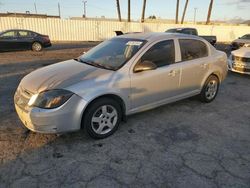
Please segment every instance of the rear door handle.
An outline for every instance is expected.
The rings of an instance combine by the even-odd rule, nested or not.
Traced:
[[[173,76],[173,77],[179,72],[175,70],[171,70],[168,74],[169,76]]]

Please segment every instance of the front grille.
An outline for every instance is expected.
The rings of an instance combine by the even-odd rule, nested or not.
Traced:
[[[16,105],[22,109],[22,110],[27,111],[28,103],[32,95],[32,93],[31,92],[27,90],[22,88],[23,87],[19,87],[16,92],[15,95],[14,100]]]
[[[233,67],[236,71],[245,72],[250,72],[250,69],[248,68],[234,67]]]

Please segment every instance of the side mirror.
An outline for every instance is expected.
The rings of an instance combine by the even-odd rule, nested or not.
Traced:
[[[139,63],[135,66],[134,71],[135,72],[139,72],[151,70],[154,70],[158,67],[151,61],[146,60],[144,61]]]

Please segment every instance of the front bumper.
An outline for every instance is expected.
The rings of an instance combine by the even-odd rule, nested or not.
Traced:
[[[232,59],[228,59],[228,70],[229,70],[233,72],[244,74],[246,74],[250,75],[250,67],[246,66],[243,62],[241,63],[238,62],[237,65],[238,65],[237,69],[235,66],[232,65],[235,63]]]
[[[44,133],[59,133],[75,131],[81,129],[81,124],[82,114],[87,104],[82,98],[76,95],[74,95],[61,106],[57,108],[53,109],[43,109],[35,107],[28,107],[23,109],[15,103],[15,107],[18,115],[23,124],[30,130],[35,132]]]

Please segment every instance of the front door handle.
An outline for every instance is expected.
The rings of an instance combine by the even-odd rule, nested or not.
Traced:
[[[205,69],[207,67],[207,63],[204,63],[200,65],[201,67]]]

